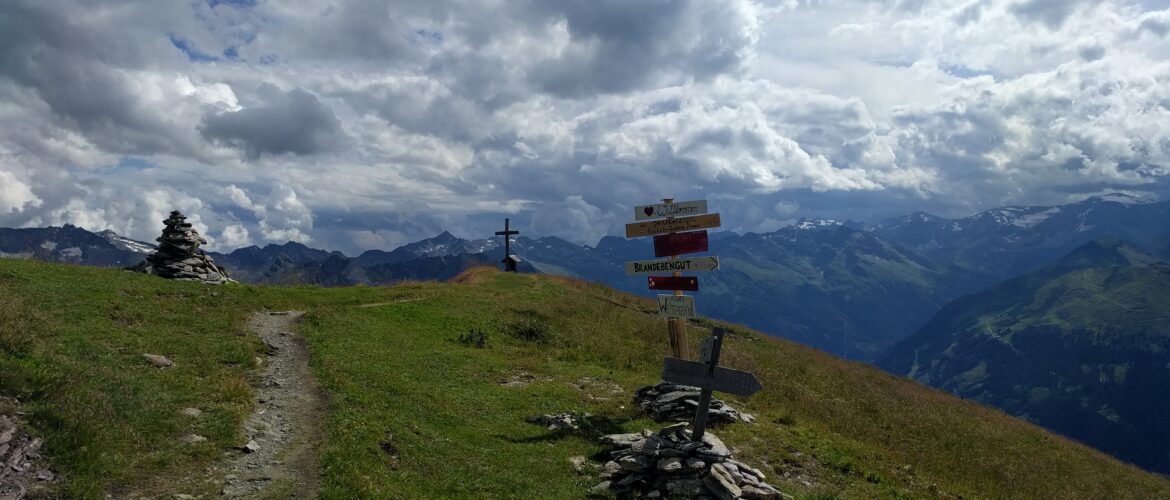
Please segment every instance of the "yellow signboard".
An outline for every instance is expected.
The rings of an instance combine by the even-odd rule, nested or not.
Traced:
[[[704,215],[656,220],[626,224],[626,238],[646,236],[719,227],[721,226],[720,215],[717,213]]]

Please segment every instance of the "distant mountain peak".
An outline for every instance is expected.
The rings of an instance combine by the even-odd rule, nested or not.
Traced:
[[[1057,262],[1057,267],[1074,268],[1105,267],[1141,267],[1160,262],[1158,258],[1150,255],[1122,240],[1111,237],[1102,237],[1083,244],[1066,255]]]

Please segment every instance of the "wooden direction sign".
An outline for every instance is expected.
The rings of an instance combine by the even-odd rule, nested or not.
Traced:
[[[687,272],[710,271],[719,269],[719,258],[713,256],[684,259],[632,261],[625,264],[625,270],[627,275],[642,275],[669,272]]]
[[[669,357],[665,357],[662,377],[665,381],[702,388],[708,386],[713,390],[743,396],[749,396],[762,389],[762,385],[752,373],[748,372],[720,367],[715,367],[713,376],[708,376],[710,364]]]
[[[638,221],[669,217],[677,217],[698,215],[707,213],[707,204],[706,200],[696,200],[683,202],[658,204],[654,205],[638,206],[634,208],[635,216],[635,220]]]
[[[663,257],[691,253],[704,252],[708,250],[709,246],[708,233],[704,230],[698,231],[660,235],[653,238],[655,257]]]
[[[719,227],[721,226],[720,213],[655,220],[626,224],[626,238],[664,234],[677,232]]]
[[[652,290],[669,290],[694,291],[698,291],[698,280],[696,277],[652,276],[648,276],[648,287]]]
[[[659,315],[674,318],[692,318],[696,316],[693,297],[684,295],[677,296],[673,295],[658,295],[659,311]]]
[[[700,387],[700,396],[693,423],[694,431],[691,438],[695,442],[702,442],[707,420],[713,391],[726,392],[743,396],[749,396],[762,389],[762,385],[751,373],[719,367],[718,365],[725,333],[724,329],[716,327],[709,338],[704,340],[700,347],[700,358],[704,362],[695,362],[673,357],[665,357],[662,380],[687,385]]]

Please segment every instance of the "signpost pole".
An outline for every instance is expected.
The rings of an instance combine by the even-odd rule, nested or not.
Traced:
[[[668,320],[668,333],[670,340],[673,356],[682,359],[689,358],[688,353],[686,335],[686,324],[684,318],[672,318]],[[674,198],[664,198],[663,203],[667,205],[673,203]],[[682,277],[681,272],[676,271],[671,273],[673,277]],[[676,296],[684,295],[682,290],[676,290],[672,293]],[[679,259],[679,255],[672,255],[669,259],[673,261]],[[673,218],[667,217],[668,220]]]
[[[693,424],[693,428],[692,441],[701,443],[705,432],[713,389],[713,381],[716,367],[717,367],[724,335],[724,329],[716,327],[712,332],[712,336],[714,340],[710,357],[708,364],[707,378],[709,382],[705,384],[701,387],[700,398]]]

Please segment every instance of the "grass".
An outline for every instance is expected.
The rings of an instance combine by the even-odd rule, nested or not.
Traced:
[[[45,438],[55,469],[67,479],[62,495],[81,498],[157,484],[166,489],[168,477],[211,464],[241,439],[240,422],[251,410],[250,378],[262,346],[243,330],[247,315],[262,308],[307,310],[301,329],[311,343],[313,370],[330,400],[320,461],[323,498],[581,498],[598,479],[574,471],[567,459],[603,451],[585,436],[552,433],[524,419],[540,413],[587,412],[596,416],[598,432],[658,426],[636,414],[628,399],[635,388],[658,381],[662,356],[669,352],[664,326],[648,301],[573,280],[475,270],[449,284],[413,283],[390,287],[333,289],[232,286],[216,288],[120,272],[0,259],[0,394],[19,396],[31,410],[31,429]],[[773,484],[802,498],[1147,498],[1170,497],[1170,482],[995,411],[821,352],[735,327],[724,348],[725,364],[757,373],[766,389],[749,399],[732,398],[733,405],[757,416],[757,423],[714,430],[747,462],[764,470]],[[177,367],[160,371],[147,365],[140,353],[155,352],[174,359]],[[713,322],[704,320],[690,325],[691,352]],[[204,407],[206,417],[194,422],[178,413],[184,406]],[[194,432],[210,439],[194,447],[180,444],[177,437]],[[462,341],[470,331],[485,334],[485,345]]]

